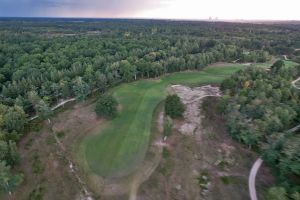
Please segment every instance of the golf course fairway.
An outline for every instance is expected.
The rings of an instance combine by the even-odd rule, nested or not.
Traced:
[[[245,66],[238,64],[228,64],[228,66],[213,66],[205,68],[201,71],[183,72],[176,73],[161,77],[161,79],[153,80],[140,80],[135,82],[122,84],[110,90],[119,102],[121,109],[117,117],[112,120],[107,122],[98,134],[86,136],[82,141],[79,148],[80,160],[84,162],[84,167],[86,172],[108,178],[115,178],[128,175],[133,172],[142,163],[148,147],[151,133],[150,131],[153,111],[158,104],[166,97],[166,89],[169,85],[176,84],[190,85],[213,84],[217,84],[238,70]]]

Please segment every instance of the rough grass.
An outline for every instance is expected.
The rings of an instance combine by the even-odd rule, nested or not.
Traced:
[[[197,85],[210,83],[215,84],[219,83],[224,79],[244,66],[236,64],[229,64],[225,67],[210,67],[198,72],[185,72],[172,74],[164,77],[160,81],[146,80],[142,80],[128,84],[123,84],[115,88],[111,91],[121,105],[122,109],[115,119],[107,123],[100,133],[96,135],[87,136],[82,142],[79,149],[80,160],[85,164],[84,168],[90,173],[96,174],[105,177],[119,177],[128,175],[136,169],[144,158],[148,145],[150,137],[151,120],[153,112],[158,103],[165,98],[165,90],[168,85],[174,84]]]
[[[285,66],[288,67],[293,67],[299,65],[298,63],[288,60],[284,60]]]

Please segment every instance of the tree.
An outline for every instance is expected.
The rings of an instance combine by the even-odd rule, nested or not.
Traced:
[[[265,199],[270,200],[288,200],[286,190],[284,188],[280,187],[273,187],[269,189],[267,194],[267,198]]]
[[[261,69],[252,67],[238,72],[222,83],[222,90],[228,95],[221,103],[222,109],[226,117],[226,124],[230,134],[237,140],[250,146],[255,146],[263,156],[264,161],[268,162],[270,166],[274,167],[278,172],[278,179],[284,188],[274,188],[269,191],[269,199],[287,199],[287,196],[292,199],[292,192],[299,192],[299,186],[289,177],[298,177],[300,174],[300,138],[298,134],[288,132],[290,128],[298,125],[300,112],[299,107],[299,101],[300,93],[295,93],[291,85],[291,81],[297,77],[298,72],[298,67],[283,67],[283,61],[279,61],[273,65],[273,73],[268,73]]]
[[[11,191],[23,181],[23,175],[21,174],[17,174],[15,175],[11,173],[10,168],[4,161],[1,161],[0,164],[0,189],[5,191],[9,193],[11,196]]]
[[[104,92],[106,90],[107,86],[107,79],[105,75],[106,74],[104,74],[99,71],[98,70],[95,74],[95,78],[96,86],[101,92]]]
[[[83,81],[81,77],[77,77],[74,81],[73,90],[76,97],[77,102],[84,101],[88,95],[89,93],[90,95],[90,89],[89,85],[85,82]]]
[[[27,116],[22,108],[23,107],[15,106],[14,107],[10,107],[4,117],[4,125],[6,129],[10,132],[16,131],[17,132],[21,132],[24,128],[25,125],[27,121],[26,116],[27,118]]]
[[[8,165],[13,166],[19,161],[19,156],[17,155],[17,151],[15,142],[11,141],[8,141],[8,142],[0,140],[0,160],[5,160]]]
[[[283,60],[279,60],[275,62],[271,67],[272,72],[277,73],[279,71],[280,71],[281,68],[285,66],[285,64]]]
[[[300,193],[298,192],[296,192],[291,195],[293,200],[300,200]]]
[[[61,80],[59,83],[59,85],[61,93],[62,98],[66,98],[71,96],[71,91],[70,87],[71,89],[70,85],[71,85],[69,81],[67,80]]]
[[[37,106],[41,99],[37,92],[35,91],[30,91],[27,93],[28,99],[30,102],[35,111],[36,113],[37,111]]]
[[[49,106],[44,100],[40,100],[40,101],[37,107],[37,113],[40,118],[44,120],[44,119],[48,119],[52,116],[53,112]]]
[[[165,102],[165,110],[166,114],[170,116],[170,117],[174,119],[175,118],[182,117],[183,113],[185,110],[184,106],[180,100],[181,99],[177,96],[179,95],[173,94],[175,95],[168,95]]]
[[[99,117],[112,118],[116,116],[117,114],[117,107],[118,103],[117,100],[111,95],[105,94],[101,96],[96,103],[95,111],[96,113]]]
[[[120,65],[120,72],[122,77],[124,81],[129,82],[133,80],[136,80],[136,66],[132,65],[126,60],[122,60],[119,65]]]

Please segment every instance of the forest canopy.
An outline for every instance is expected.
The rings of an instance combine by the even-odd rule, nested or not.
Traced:
[[[259,151],[265,161],[276,170],[281,188],[276,191],[285,190],[292,196],[299,196],[300,188],[300,139],[299,135],[300,113],[300,90],[292,86],[292,81],[300,76],[300,65],[295,67],[290,67],[284,66],[284,62],[278,61],[273,65],[269,71],[259,68],[248,68],[238,72],[222,83],[222,89],[226,94],[223,98],[219,106],[226,116],[227,124],[228,129],[233,138]]]

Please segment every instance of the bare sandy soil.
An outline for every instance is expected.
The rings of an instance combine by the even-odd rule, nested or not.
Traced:
[[[49,124],[47,120],[44,122],[32,122],[32,124],[29,133],[20,141],[18,150],[21,156],[20,166],[18,170],[22,171],[25,176],[25,180],[22,184],[13,194],[13,199],[19,200],[28,199],[62,200],[71,199],[87,199],[84,189],[87,189],[83,187],[84,181],[80,182],[78,178],[81,178],[75,164],[70,165],[69,160],[73,160],[72,152],[75,147],[76,141],[85,134],[89,133],[94,129],[98,129],[104,121],[97,118],[93,111],[93,104],[89,102],[67,106],[73,108],[61,112],[51,119],[51,124]],[[61,144],[57,143],[56,138],[61,142]],[[77,174],[73,174],[75,170]],[[61,146],[63,146],[63,151]]]
[[[249,171],[253,162],[257,156],[252,152],[241,145],[232,140],[226,132],[225,128],[224,121],[220,116],[216,114],[216,106],[217,102],[216,97],[208,97],[203,100],[199,98],[199,94],[203,95],[207,94],[216,96],[220,95],[218,88],[210,86],[191,89],[191,88],[180,86],[173,86],[172,89],[179,95],[186,107],[186,111],[183,119],[174,121],[172,136],[165,142],[168,144],[163,151],[163,157],[160,164],[157,169],[148,180],[140,188],[137,200],[154,200],[158,199],[171,200],[181,200],[214,199],[218,200],[223,199],[227,200],[238,199],[249,199],[247,183]],[[263,167],[259,174],[257,182],[259,199],[263,199],[264,189],[273,182],[272,176],[266,167]]]

